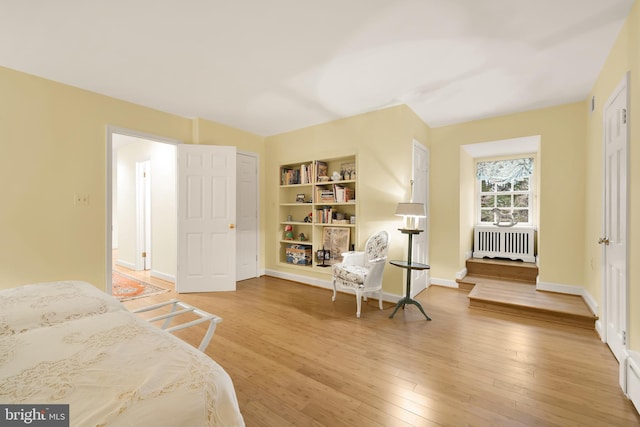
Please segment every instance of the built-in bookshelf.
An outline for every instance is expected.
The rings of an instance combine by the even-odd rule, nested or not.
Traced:
[[[321,268],[340,261],[342,252],[349,250],[356,241],[357,233],[357,176],[356,159],[355,155],[340,158],[311,160],[303,162],[280,165],[279,170],[280,183],[279,194],[278,262],[287,266],[304,269],[331,270]],[[325,257],[319,260],[318,255],[319,250],[324,250]]]

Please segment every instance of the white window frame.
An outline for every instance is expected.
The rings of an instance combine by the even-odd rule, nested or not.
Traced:
[[[475,159],[474,168],[477,172],[477,163],[496,161],[521,159],[522,158],[529,157],[533,158],[534,165],[532,174],[529,178],[529,191],[518,191],[500,192],[482,193],[482,180],[476,177],[475,176],[476,188],[476,204],[475,208],[476,216],[476,223],[480,225],[489,225],[494,223],[494,221],[486,222],[482,222],[482,196],[486,194],[496,194],[494,195],[507,194],[511,195],[520,194],[528,194],[529,198],[528,215],[528,222],[518,222],[518,225],[525,225],[530,226],[535,225],[536,188],[537,156],[525,155],[520,155],[516,156],[513,156],[497,158],[489,158]]]

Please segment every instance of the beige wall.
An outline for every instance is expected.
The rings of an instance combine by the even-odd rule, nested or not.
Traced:
[[[412,169],[412,140],[416,139],[428,147],[428,127],[406,106],[402,105],[266,138],[266,169],[265,173],[267,206],[266,210],[267,232],[266,265],[268,269],[291,274],[301,274],[300,270],[277,264],[279,165],[289,163],[326,158],[333,158],[355,154],[357,158],[358,191],[356,195],[359,209],[358,216],[359,231],[355,245],[360,250],[368,236],[379,230],[387,230],[391,237],[390,259],[404,259],[406,250],[406,238],[397,231],[401,221],[394,214],[398,202],[409,200]],[[402,270],[395,268],[385,268],[384,291],[402,295]],[[308,273],[307,276],[323,280],[330,280],[329,271],[322,273]]]
[[[586,155],[586,167],[589,172],[586,177],[585,186],[589,190],[586,194],[585,217],[584,273],[586,290],[598,301],[601,308],[604,302],[602,294],[602,248],[597,244],[598,238],[602,236],[602,209],[603,155],[602,139],[603,131],[603,110],[608,98],[628,71],[630,76],[629,121],[630,125],[629,144],[629,207],[628,211],[629,225],[628,233],[629,256],[628,282],[630,287],[629,298],[630,327],[628,331],[631,350],[640,350],[640,265],[638,261],[640,257],[640,166],[640,115],[640,39],[640,4],[636,2],[595,84],[589,97],[596,96],[596,110],[587,116]]]
[[[88,281],[100,288],[105,289],[106,265],[106,126],[110,125],[191,143],[195,134],[203,142],[214,141],[220,133],[225,145],[234,145],[249,151],[259,151],[262,138],[202,120],[191,120],[0,67],[0,143],[3,147],[0,162],[0,289],[36,282],[72,279]],[[90,194],[89,207],[75,207],[73,201],[75,193]]]
[[[461,170],[461,164],[466,169],[473,167],[471,161],[461,151],[459,146],[536,135],[541,135],[540,150],[538,158],[540,170],[539,207],[539,253],[540,281],[564,285],[583,286],[583,248],[585,176],[585,102],[581,102],[445,127],[431,129],[432,169],[431,204],[431,255],[432,275],[434,279],[453,280],[458,272],[463,271],[466,252],[471,249],[470,226],[475,220],[466,213],[460,213],[473,190],[468,170]]]

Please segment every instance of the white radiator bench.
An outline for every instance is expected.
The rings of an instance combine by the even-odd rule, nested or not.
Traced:
[[[209,313],[201,310],[193,306],[176,299],[173,299],[168,301],[149,306],[136,309],[131,312],[136,313],[140,313],[159,309],[172,304],[171,312],[153,317],[145,320],[152,323],[161,320],[165,320],[160,328],[171,333],[180,330],[205,322],[210,322],[208,329],[198,348],[200,351],[204,351],[208,345],[215,331],[216,325],[222,321],[221,317]],[[177,316],[186,313],[194,313],[201,318],[169,328],[168,327],[172,320]],[[183,309],[176,311],[178,306]]]
[[[473,258],[506,258],[521,261],[535,263],[535,227],[531,226],[501,227],[488,225],[476,225],[474,228],[474,243]]]

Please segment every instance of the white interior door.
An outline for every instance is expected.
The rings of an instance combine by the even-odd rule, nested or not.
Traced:
[[[627,252],[627,157],[628,146],[627,137],[628,133],[627,104],[627,79],[625,78],[606,104],[604,112],[605,175],[604,192],[604,237],[600,239],[604,249],[604,317],[606,325],[606,341],[619,362],[624,362],[626,351],[626,335],[628,320]],[[621,375],[621,384],[624,390],[624,375]]]
[[[413,144],[413,188],[412,201],[415,202],[423,203],[428,214],[429,170],[429,153],[428,149],[414,139]],[[428,246],[429,236],[427,224],[428,218],[420,218],[417,227],[425,231],[413,237],[413,253],[412,259],[418,262],[428,264],[429,259]],[[429,270],[412,270],[412,294],[414,295],[425,289],[429,284]]]
[[[236,147],[195,145],[181,144],[178,148],[178,264],[176,291],[180,293],[195,292],[229,291],[236,290]]]
[[[257,176],[258,160],[256,154],[244,153],[237,153],[237,185],[236,208],[237,225],[236,230],[237,240],[237,281],[258,277],[258,181]]]

